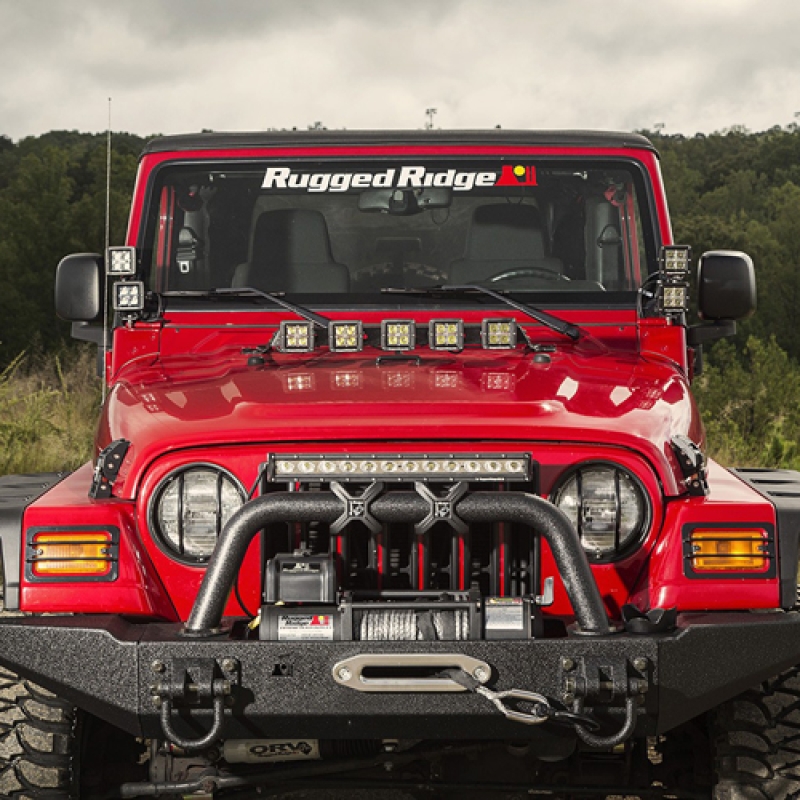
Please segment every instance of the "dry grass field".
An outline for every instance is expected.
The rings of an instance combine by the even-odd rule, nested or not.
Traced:
[[[97,421],[101,396],[101,383],[96,374],[94,349],[70,351],[57,356],[40,357],[22,353],[0,375],[0,474],[56,471],[75,468],[90,458],[95,426]]]

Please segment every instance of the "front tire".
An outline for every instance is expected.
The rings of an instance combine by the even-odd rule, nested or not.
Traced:
[[[72,798],[104,798],[124,781],[146,780],[146,768],[139,763],[144,749],[134,738],[77,709],[69,703],[33,683],[22,680],[7,670],[0,668],[0,798],[43,800],[68,800]]]
[[[713,797],[717,800],[768,800],[800,797],[800,667],[796,667],[725,703],[711,714],[712,750],[716,781]]]
[[[71,782],[71,766],[74,750],[75,711],[70,705],[35,685],[22,681],[7,670],[0,668],[0,797],[15,798],[30,797],[69,798]]]

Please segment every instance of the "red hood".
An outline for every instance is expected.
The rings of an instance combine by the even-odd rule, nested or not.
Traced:
[[[132,443],[120,477],[131,495],[145,467],[161,454],[181,448],[245,443],[391,441],[589,441],[632,448],[649,459],[661,476],[668,494],[676,492],[668,441],[678,432],[700,442],[703,431],[686,381],[669,362],[646,360],[635,354],[587,355],[567,346],[548,357],[527,352],[440,354],[423,357],[417,365],[408,359],[377,365],[374,356],[327,354],[307,358],[277,355],[259,367],[248,367],[240,353],[224,359],[192,358],[166,359],[153,366],[131,368],[112,390],[100,425],[98,447],[121,437]]]

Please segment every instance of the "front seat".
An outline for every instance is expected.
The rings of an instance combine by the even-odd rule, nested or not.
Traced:
[[[322,212],[306,209],[280,209],[263,212],[258,218],[253,236],[251,260],[237,267],[233,280],[233,287],[248,286],[270,292],[303,293],[343,293],[349,290],[349,272],[346,266],[335,262],[332,255],[327,225]]]
[[[560,259],[546,256],[544,236],[537,207],[529,205],[492,204],[477,207],[473,213],[465,257],[451,262],[449,272],[449,283],[453,285],[476,283],[485,283],[493,276],[517,270],[535,269],[539,278],[551,272],[555,280],[563,279],[563,264]]]

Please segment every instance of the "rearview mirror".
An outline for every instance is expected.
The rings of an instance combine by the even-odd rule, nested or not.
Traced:
[[[702,320],[741,320],[751,315],[756,310],[756,283],[752,259],[743,252],[719,250],[707,252],[702,255],[698,264],[698,313]]]
[[[97,254],[84,253],[67,256],[57,266],[55,282],[55,307],[57,315],[65,320],[75,322],[93,322],[101,316],[103,311],[103,258]]]
[[[359,195],[358,204],[359,210],[363,212],[381,212],[401,216],[405,216],[420,213],[426,209],[443,208],[449,207],[452,202],[452,190],[448,187],[427,187],[419,189],[381,189],[364,191]]]

